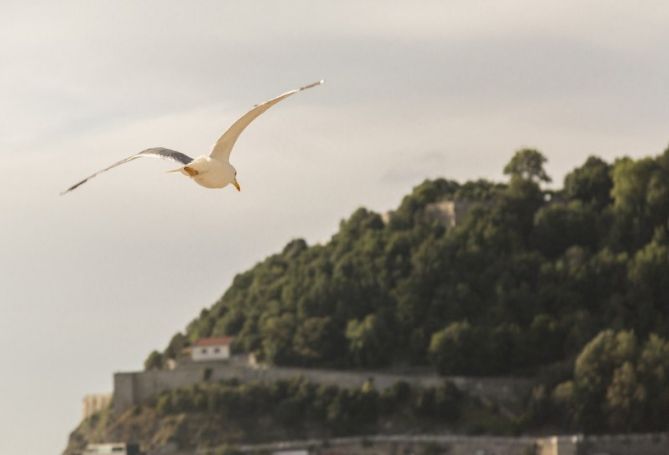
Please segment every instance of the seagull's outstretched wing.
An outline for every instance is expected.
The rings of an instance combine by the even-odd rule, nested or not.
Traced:
[[[219,138],[210,154],[211,157],[220,160],[228,160],[232,149],[237,139],[247,126],[256,118],[266,111],[271,107],[286,98],[296,93],[323,84],[324,80],[319,81],[282,94],[270,100],[255,106],[240,118]]]
[[[155,148],[149,148],[115,163],[91,175],[62,192],[61,195],[65,194],[77,188],[91,179],[96,176],[120,165],[142,157],[155,157],[172,160],[176,161],[185,165],[191,162],[192,158],[180,152],[160,147]]]

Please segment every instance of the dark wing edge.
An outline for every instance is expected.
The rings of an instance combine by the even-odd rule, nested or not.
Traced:
[[[99,171],[98,171],[82,180],[60,193],[61,196],[77,188],[98,175],[114,168],[118,166],[144,156],[152,156],[175,161],[185,165],[189,164],[193,159],[187,155],[180,152],[160,147],[150,148],[142,151],[134,155],[132,155],[109,166]]]

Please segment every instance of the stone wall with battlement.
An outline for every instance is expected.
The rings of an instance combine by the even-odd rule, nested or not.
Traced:
[[[85,419],[109,407],[112,399],[112,395],[108,393],[104,394],[89,394],[85,395],[82,401],[82,418]]]
[[[616,435],[586,436],[582,435],[554,436],[537,440],[536,455],[664,455],[669,454],[669,436],[665,432],[655,434],[638,434]]]
[[[668,436],[664,433],[644,435],[620,435],[598,436],[568,435],[548,437],[506,437],[443,435],[375,435],[318,440],[289,441],[251,445],[243,445],[236,448],[240,453],[272,453],[276,454],[303,451],[311,455],[383,455],[427,452],[454,455],[661,455],[669,454]],[[199,451],[198,455],[211,455],[218,453],[215,449]]]
[[[579,455],[586,454],[629,455],[627,454],[642,455],[665,455],[669,454],[669,435],[665,433],[663,434],[641,434],[619,435],[586,436],[582,438],[579,444]]]
[[[364,437],[349,437],[332,439],[327,441],[314,440],[243,446],[236,448],[242,453],[272,453],[277,454],[295,452],[302,450],[314,455],[377,455],[431,453],[454,455],[526,455],[533,454],[536,447],[536,439],[529,437],[475,437],[452,435],[371,435]]]
[[[113,408],[117,413],[156,396],[162,392],[190,386],[198,383],[211,382],[234,378],[243,382],[258,381],[270,382],[302,377],[314,383],[352,388],[361,387],[366,381],[371,381],[378,390],[386,389],[398,382],[403,381],[418,387],[440,386],[446,379],[451,381],[460,389],[472,395],[512,407],[518,406],[530,390],[532,383],[528,380],[513,378],[489,378],[441,377],[434,374],[401,374],[377,372],[278,367],[257,367],[221,362],[209,363],[199,362],[178,367],[172,370],[154,370],[138,372],[122,372],[114,374]]]

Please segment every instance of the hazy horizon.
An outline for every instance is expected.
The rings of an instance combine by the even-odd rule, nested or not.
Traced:
[[[0,267],[3,294],[0,342],[7,347],[0,423],[7,433],[0,443],[0,453],[43,454],[64,449],[69,431],[78,424],[84,394],[111,391],[113,371],[140,369],[144,358],[222,294],[234,276],[299,236],[312,243],[326,240],[356,207],[365,206],[378,211],[394,208],[413,186],[429,177],[502,179],[502,168],[517,148],[536,147],[549,158],[547,170],[556,182],[592,154],[608,159],[661,153],[669,142],[667,130],[669,64],[665,57],[669,31],[669,5],[660,1],[625,5],[601,1],[573,2],[485,1],[421,2],[421,8],[400,2],[339,2],[326,4],[294,0],[283,2],[202,1],[196,7],[176,2],[0,2],[0,54],[4,63],[0,81],[1,208],[5,216]],[[164,146],[192,155],[207,153],[217,137],[247,108],[282,92],[323,78],[326,84],[278,104],[248,128],[231,154],[243,192],[204,190],[181,176],[162,173],[172,165],[154,160],[137,161],[109,172],[62,198],[59,192],[99,168],[150,146]]]

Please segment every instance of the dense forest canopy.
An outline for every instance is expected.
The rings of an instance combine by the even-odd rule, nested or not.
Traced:
[[[146,364],[155,368],[198,337],[234,335],[236,350],[255,353],[262,360],[274,364],[350,368],[371,368],[398,365],[433,365],[440,373],[488,375],[525,372],[539,366],[574,358],[588,341],[604,329],[630,330],[643,339],[653,333],[666,337],[668,331],[669,251],[669,149],[659,156],[635,159],[625,157],[610,163],[592,156],[565,177],[562,189],[541,188],[550,178],[544,168],[546,158],[536,150],[518,150],[503,170],[508,180],[502,183],[480,180],[461,183],[445,179],[427,180],[413,189],[387,218],[363,208],[356,210],[326,244],[309,246],[304,240],[295,240],[248,271],[239,274],[218,302],[189,324],[185,332],[175,335],[162,355],[154,352]],[[467,205],[466,214],[452,226],[427,215],[430,204],[447,200]]]

